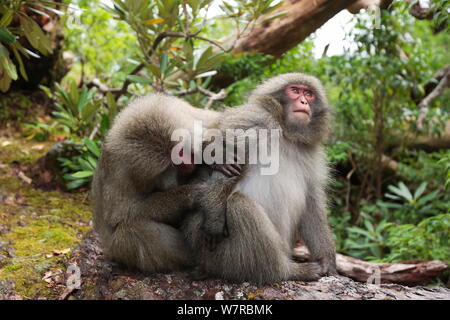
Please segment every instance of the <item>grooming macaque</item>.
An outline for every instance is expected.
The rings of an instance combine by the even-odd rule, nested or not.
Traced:
[[[253,281],[257,283],[264,283],[285,280],[315,280],[326,274],[336,274],[335,259],[335,247],[326,216],[326,201],[324,191],[327,182],[328,172],[322,143],[329,131],[330,111],[323,87],[317,78],[301,74],[293,73],[278,76],[268,80],[253,91],[246,105],[226,110],[219,118],[219,126],[220,130],[233,129],[279,129],[281,133],[279,144],[279,171],[273,175],[260,175],[261,164],[245,164],[241,175],[225,181],[219,172],[214,172],[209,181],[211,187],[199,198],[200,208],[214,211],[214,215],[221,216],[220,212],[225,211],[226,215],[229,237],[218,243],[214,250],[209,250],[202,236],[202,215],[194,212],[183,223],[182,229],[191,248],[191,252],[196,255],[196,264],[206,275],[236,281]],[[309,263],[295,263],[291,257],[293,246],[300,235],[310,251],[313,261]],[[216,192],[219,185],[223,193]],[[237,136],[233,138],[243,141],[242,137]],[[270,146],[274,145],[272,140]]]
[[[217,126],[218,112],[197,109],[177,98],[160,94],[155,94],[134,101],[118,115],[102,147],[102,152],[93,181],[92,190],[94,205],[94,226],[100,237],[106,253],[115,260],[131,267],[150,272],[158,272],[176,270],[192,265],[192,255],[182,233],[178,229],[187,211],[193,209],[196,196],[203,193],[209,186],[199,183],[188,183],[198,170],[193,162],[194,154],[183,149],[179,150],[180,163],[175,164],[171,155],[176,142],[170,140],[175,129],[185,129],[189,135],[194,136],[194,120],[200,120],[206,128]],[[211,211],[203,211],[202,234],[207,242],[218,242],[226,233],[225,217],[208,216]],[[229,175],[237,172],[238,167],[226,165],[215,167]],[[213,226],[214,230],[207,228]]]

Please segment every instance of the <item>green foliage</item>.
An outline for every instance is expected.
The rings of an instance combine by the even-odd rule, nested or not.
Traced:
[[[97,164],[97,160],[100,155],[100,142],[97,140],[92,140],[86,137],[82,139],[83,145],[78,150],[79,154],[69,158],[63,157],[57,158],[63,169],[63,177],[67,182],[66,186],[69,190],[78,188],[89,184],[93,175]]]
[[[442,195],[438,189],[427,193],[427,182],[422,183],[413,193],[402,181],[396,186],[387,186],[390,193],[386,193],[384,197],[395,201],[383,201],[379,200],[374,204],[365,203],[362,207],[358,223],[353,226],[342,227],[349,219],[347,215],[342,218],[333,217],[334,225],[340,226],[337,239],[339,250],[361,258],[369,259],[396,261],[406,254],[394,245],[400,241],[413,242],[412,235],[434,227],[438,230],[444,230],[448,222],[448,217],[444,219],[439,210],[443,208],[450,208],[450,202],[440,201]],[[434,244],[439,245],[448,240],[444,239],[450,230],[436,234]],[[444,251],[445,247],[436,246],[434,251],[438,252]],[[408,231],[402,239],[401,235],[402,231]],[[424,241],[422,236],[417,242]],[[415,258],[423,257],[423,253]],[[421,248],[428,247],[422,244]]]
[[[377,221],[373,216],[363,211],[361,214],[361,221],[359,225],[349,227],[346,229],[348,236],[344,241],[344,248],[350,255],[365,259],[379,259],[385,256],[387,249],[387,244],[388,230],[394,225],[386,219],[382,219],[381,221]]]
[[[53,121],[49,123],[42,122],[38,120],[33,123],[27,123],[22,125],[25,129],[24,134],[27,139],[33,139],[37,141],[44,141],[49,140],[50,137],[56,135],[58,131],[59,124]]]
[[[28,76],[26,73],[23,62],[23,57],[28,59],[31,57],[40,57],[36,53],[30,50],[32,48],[36,49],[40,54],[47,55],[52,53],[52,49],[50,41],[46,34],[37,23],[29,14],[32,13],[44,16],[48,15],[43,11],[48,11],[57,14],[61,14],[61,12],[53,8],[54,4],[50,1],[30,0],[5,0],[0,2],[0,90],[6,92],[9,88],[13,80],[17,80],[19,76],[17,70],[17,66],[21,76],[28,81]],[[30,49],[23,45],[23,39],[26,39],[31,46]],[[14,56],[17,65],[12,61],[11,52]],[[13,25],[13,21],[18,21],[18,25]],[[21,8],[27,8],[27,10],[20,11]]]
[[[387,186],[391,193],[386,193],[385,197],[390,199],[397,200],[397,203],[393,203],[379,202],[379,204],[391,209],[394,211],[393,217],[398,221],[402,223],[416,222],[426,217],[439,213],[435,203],[439,196],[439,190],[436,190],[427,194],[423,194],[427,186],[427,182],[423,182],[413,194],[402,181],[396,186]]]
[[[436,188],[445,184],[446,170],[446,166],[447,162],[445,160],[450,156],[450,151],[444,150],[428,153],[422,150],[407,150],[398,156],[401,156],[401,163],[399,164],[398,171],[399,176],[406,180],[419,184],[424,181],[428,181],[433,188]]]
[[[260,67],[268,64],[271,60],[275,60],[272,56],[266,55],[259,53],[243,53],[236,55],[229,55],[220,65],[218,69],[220,73],[232,78],[236,81],[243,79],[250,75],[254,77],[260,77],[263,73],[265,69]]]
[[[97,123],[96,118],[101,104],[101,100],[93,98],[96,92],[95,88],[89,90],[84,87],[79,89],[74,82],[70,82],[69,86],[67,90],[58,84],[56,84],[56,91],[54,94],[57,101],[55,104],[58,110],[51,113],[60,121],[58,121],[66,130],[68,134],[73,133],[82,136],[91,133]]]
[[[74,82],[69,82],[68,88],[65,88],[60,85],[56,84],[56,91],[52,93],[48,88],[43,88],[55,101],[55,105],[58,110],[52,113],[55,117],[55,121],[43,129],[53,128],[61,128],[70,139],[65,140],[71,145],[77,146],[74,151],[72,147],[68,153],[70,156],[58,158],[64,174],[63,177],[67,182],[67,189],[75,189],[89,184],[96,166],[97,160],[100,154],[100,137],[104,137],[109,129],[112,122],[119,110],[116,102],[111,93],[107,93],[104,101],[96,93],[97,89],[93,88],[89,90],[86,87],[78,88]],[[35,129],[42,129],[43,124],[32,124],[27,127]],[[46,133],[44,129],[41,135]]]
[[[386,243],[390,250],[390,252],[384,260],[390,262],[405,260],[416,259],[432,260],[437,259],[444,261],[446,263],[450,263],[450,214],[441,214],[425,219],[416,225],[412,224],[406,224],[393,227],[389,229],[389,236]]]
[[[438,164],[443,164],[446,172],[446,176],[445,187],[447,188],[450,184],[450,152],[448,152],[439,160]]]
[[[217,69],[226,57],[222,47],[217,43],[200,35],[206,30],[207,23],[201,15],[210,7],[212,1],[204,0],[180,1],[176,0],[164,1],[124,0],[113,1],[113,7],[104,7],[107,11],[126,23],[135,31],[141,52],[139,60],[145,62],[144,69],[139,75],[133,74],[126,78],[133,83],[134,90],[143,91],[144,87],[150,85],[159,91],[168,90],[177,93],[186,90],[201,87],[205,88],[205,83],[209,83],[209,77],[217,73]],[[240,26],[244,20],[248,26],[259,16],[267,13],[274,9],[273,0],[243,0],[238,2],[238,7],[231,6],[225,2],[222,4],[226,17],[235,20],[235,26]],[[172,82],[170,76],[180,72],[185,75],[177,78],[177,82]]]
[[[348,157],[348,151],[351,147],[350,143],[342,141],[336,141],[335,143],[331,143],[326,146],[327,156],[328,156],[328,160],[331,164],[335,164],[340,163],[347,161]]]
[[[101,8],[100,1],[96,0],[92,1],[84,0],[72,0],[68,14],[63,17],[63,21],[65,40],[65,47],[73,56],[73,66],[66,78],[77,82],[87,79],[96,78],[102,82],[114,87],[119,86],[125,79],[127,75],[133,68],[138,63],[135,59],[139,59],[139,47],[136,41],[136,37],[127,23],[114,19],[112,14]]]

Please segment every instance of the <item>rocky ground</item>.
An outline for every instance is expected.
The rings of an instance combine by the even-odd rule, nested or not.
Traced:
[[[66,193],[58,191],[47,192],[34,188],[26,172],[49,147],[49,143],[30,142],[15,134],[1,133],[0,138],[0,300],[5,299],[394,299],[443,299],[450,300],[450,289],[442,287],[408,287],[392,284],[375,285],[357,282],[343,276],[323,278],[319,281],[309,283],[289,281],[263,286],[256,286],[250,283],[234,284],[219,280],[193,281],[187,273],[147,275],[137,272],[126,270],[110,262],[103,254],[99,246],[98,237],[92,232],[90,207],[86,193]]]

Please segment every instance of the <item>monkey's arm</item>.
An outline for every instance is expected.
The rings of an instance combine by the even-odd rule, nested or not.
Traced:
[[[218,243],[224,238],[229,236],[229,232],[227,224],[227,200],[231,193],[234,187],[241,177],[237,176],[231,178],[227,178],[219,173],[214,173],[207,185],[208,187],[204,192],[198,193],[195,206],[197,206],[203,218],[201,229],[203,233],[204,240],[207,246],[211,251],[215,249]]]
[[[325,210],[326,206],[324,192],[318,187],[313,187],[310,185],[308,189],[308,193],[306,199],[306,211],[302,216],[300,220],[300,234],[311,254],[312,259],[319,262],[323,268],[323,272],[330,275],[332,274],[336,274],[336,258],[335,246],[332,233],[329,227]]]
[[[192,184],[190,185],[183,185],[172,188],[166,191],[154,192],[146,196],[143,196],[134,202],[133,209],[129,212],[133,212],[132,217],[134,219],[138,219],[144,217],[149,217],[156,222],[160,222],[172,225],[179,223],[181,221],[186,210],[192,209],[194,203],[195,195],[202,190],[201,185]]]

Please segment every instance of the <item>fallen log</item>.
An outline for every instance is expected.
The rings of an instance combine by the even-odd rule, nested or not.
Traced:
[[[379,283],[395,283],[410,286],[424,285],[436,278],[439,274],[448,269],[448,265],[442,261],[436,260],[432,261],[414,260],[405,261],[398,263],[373,263],[337,253],[336,258],[338,273],[360,282]],[[295,247],[293,256],[296,260],[303,261],[307,261],[311,258],[308,249],[303,245]]]

